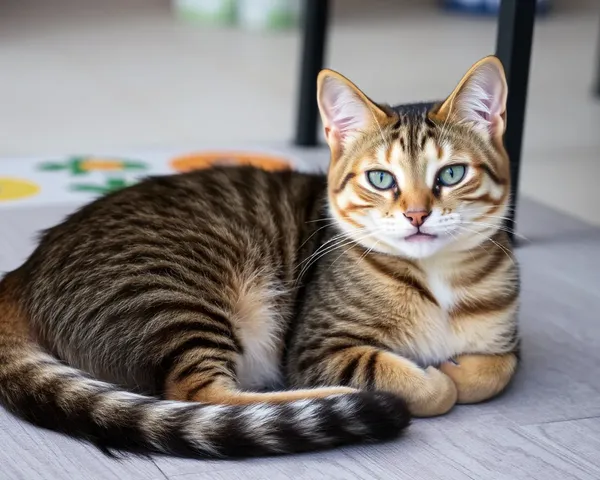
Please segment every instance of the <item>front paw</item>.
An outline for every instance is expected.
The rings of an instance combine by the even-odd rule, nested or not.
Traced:
[[[443,363],[439,368],[455,383],[458,393],[457,402],[463,404],[478,403],[489,399],[497,395],[506,387],[516,370],[517,360],[515,355],[510,354],[502,355],[461,355],[454,360]]]
[[[424,372],[424,376],[422,384],[418,386],[411,397],[408,401],[408,405],[411,412],[414,416],[421,417],[429,417],[441,415],[447,413],[456,404],[457,396],[457,389],[452,379],[441,371],[434,367],[428,367]]]

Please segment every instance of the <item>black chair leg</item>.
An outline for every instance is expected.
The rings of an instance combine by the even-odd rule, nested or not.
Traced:
[[[508,114],[506,131],[504,136],[505,146],[511,161],[511,177],[512,189],[509,219],[506,224],[510,232],[515,228],[515,210],[517,203],[518,188],[524,124],[530,63],[531,50],[536,7],[536,0],[502,0],[499,15],[496,54],[503,63],[507,77],[508,89],[507,110]]]
[[[317,139],[318,109],[316,99],[317,88],[316,79],[319,72],[323,67],[323,63],[327,29],[329,6],[329,0],[304,0],[304,15],[303,40],[298,104],[297,109],[298,113],[295,138],[295,145],[302,146],[317,146]]]
[[[597,52],[596,53],[597,56],[596,61],[596,77],[594,81],[594,93],[596,97],[600,97],[600,31],[598,34]]]

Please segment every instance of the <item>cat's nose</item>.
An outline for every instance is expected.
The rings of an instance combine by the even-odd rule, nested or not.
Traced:
[[[429,216],[430,212],[425,210],[420,210],[416,211],[407,211],[404,215],[410,222],[412,226],[416,227],[420,227],[424,222],[428,216]]]

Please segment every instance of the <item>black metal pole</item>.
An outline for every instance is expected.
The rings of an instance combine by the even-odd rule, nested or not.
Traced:
[[[304,0],[304,14],[303,37],[299,92],[297,111],[297,119],[295,139],[295,144],[301,146],[317,146],[317,141],[318,108],[316,98],[317,89],[316,80],[318,73],[323,67],[323,63],[327,29],[329,6],[329,0]]]
[[[598,34],[598,38],[596,56],[596,77],[594,81],[594,93],[596,97],[600,97],[600,31]]]
[[[515,210],[517,203],[520,166],[525,115],[533,30],[535,20],[536,0],[502,0],[499,14],[496,53],[503,64],[506,72],[508,87],[507,112],[507,127],[504,137],[505,147],[510,158],[511,180],[512,186],[510,219],[506,222],[510,232],[515,228]]]

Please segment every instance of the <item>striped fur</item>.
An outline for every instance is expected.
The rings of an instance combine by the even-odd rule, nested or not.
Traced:
[[[327,71],[320,76],[320,90],[334,88],[331,98],[319,97],[332,158],[327,176],[287,172],[267,172],[249,167],[212,169],[175,176],[153,178],[93,202],[43,234],[38,247],[22,267],[6,275],[0,284],[0,401],[10,411],[38,425],[93,442],[105,450],[166,453],[194,457],[246,456],[296,452],[360,441],[385,440],[396,436],[407,426],[410,415],[427,416],[448,412],[457,401],[467,403],[488,399],[504,390],[516,368],[518,273],[501,221],[509,193],[508,160],[496,133],[504,117],[496,115],[499,102],[473,98],[457,111],[444,105],[398,110],[375,104],[341,76]],[[398,222],[419,201],[432,211],[423,226],[436,223],[439,235],[453,231],[433,247],[410,248],[393,238],[403,229]],[[444,190],[432,185],[438,166],[457,158],[468,165],[468,178],[458,187]],[[365,173],[375,166],[393,171],[400,187],[392,192],[377,192],[365,184]],[[477,87],[453,92],[452,103],[496,85],[476,68]],[[472,125],[480,113],[469,111],[468,121],[455,115],[486,101],[485,127]],[[486,75],[497,73],[494,60],[486,60]]]

